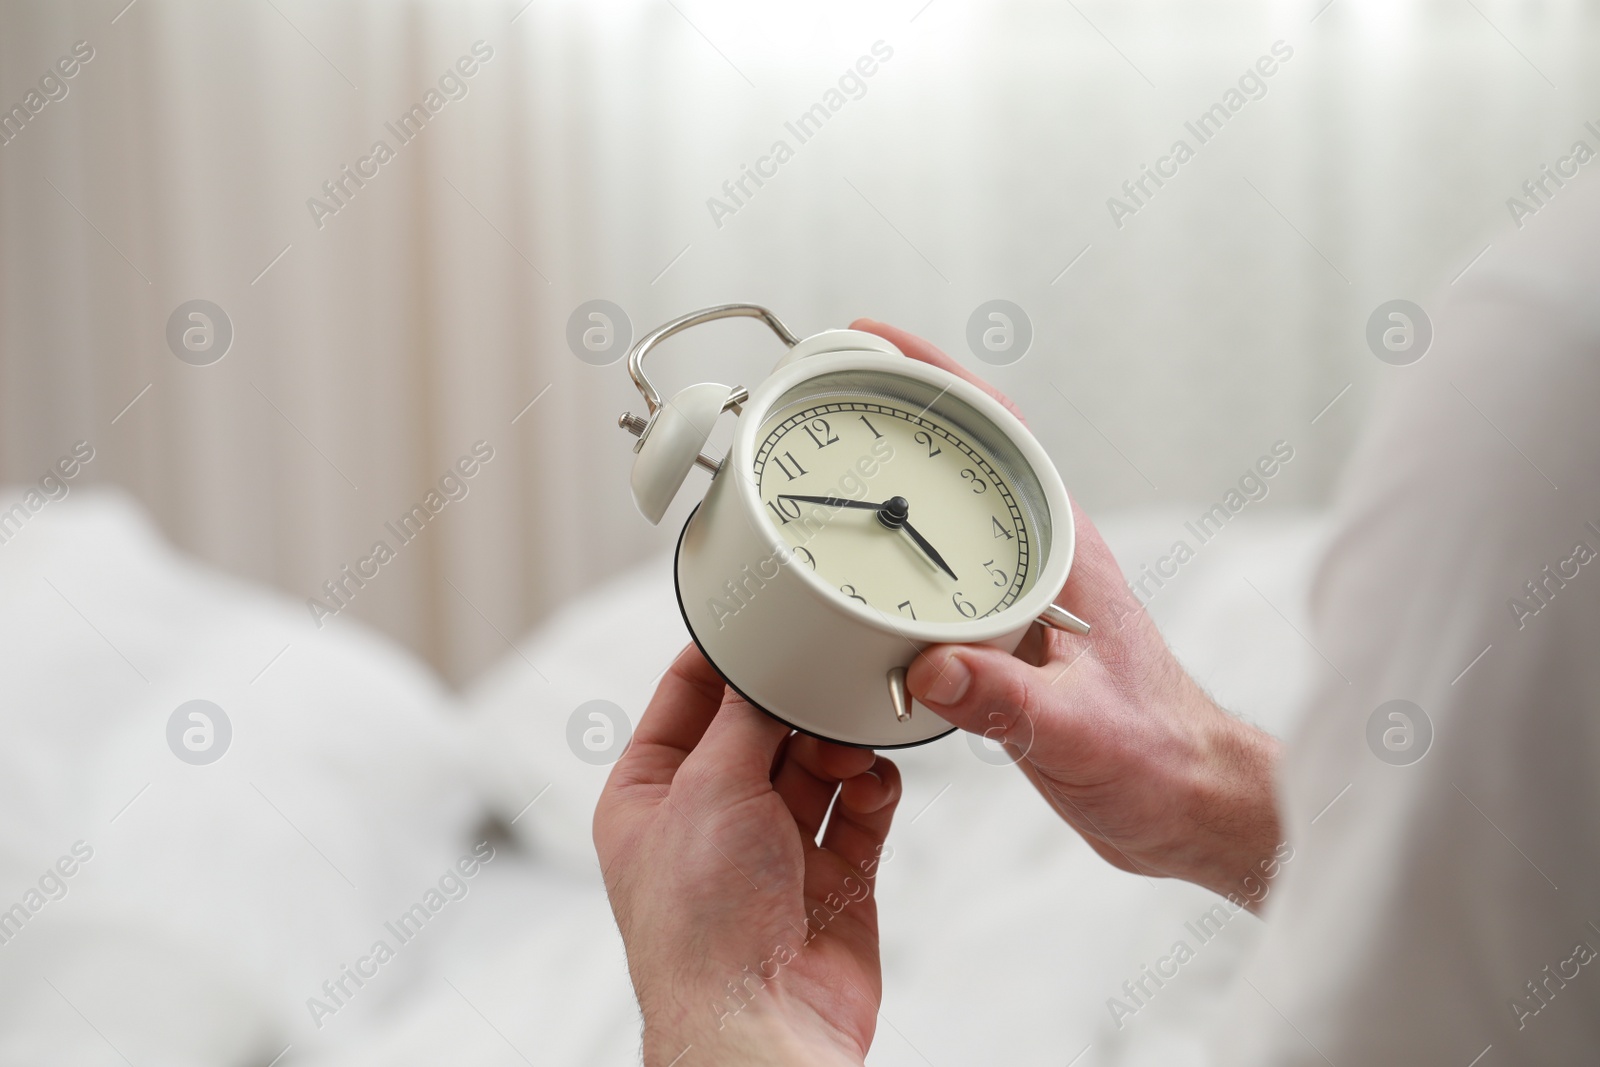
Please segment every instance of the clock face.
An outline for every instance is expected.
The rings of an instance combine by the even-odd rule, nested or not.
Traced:
[[[891,621],[958,623],[984,618],[1008,607],[1032,586],[1042,563],[1039,532],[1025,492],[1019,497],[1017,482],[1034,480],[1017,462],[1006,465],[989,446],[999,431],[975,432],[935,406],[878,395],[822,395],[788,404],[769,417],[759,432],[753,470],[764,515],[788,542],[800,566],[808,567],[841,595],[879,611]],[[967,408],[971,425],[982,418]]]

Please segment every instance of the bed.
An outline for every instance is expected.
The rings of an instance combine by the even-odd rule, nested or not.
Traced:
[[[0,874],[0,920],[0,1062],[205,1065],[636,1064],[638,1016],[589,841],[589,816],[608,769],[578,760],[566,744],[567,717],[586,700],[609,699],[636,721],[657,677],[686,641],[664,557],[612,578],[519,639],[465,692],[455,693],[395,644],[344,618],[317,627],[303,605],[200,566],[167,547],[136,503],[117,491],[81,491],[46,507],[0,549],[1,797]],[[1200,889],[1113,871],[1050,814],[1016,770],[981,759],[963,735],[896,754],[907,787],[880,884],[886,994],[870,1064],[1205,1064],[1204,1037],[1215,1003],[1260,928],[1256,918],[1236,916],[1130,1017],[1106,1006],[1216,901]],[[1297,632],[1324,520],[1317,515],[1263,510],[1229,524],[1148,605],[1181,659],[1223,704],[1280,736],[1291,728],[1312,652]],[[1100,526],[1128,572],[1162,555],[1180,532],[1181,512],[1110,515]],[[178,706],[200,698],[224,710],[232,734],[224,756],[201,765],[174,756],[168,724]],[[40,879],[75,848],[93,853],[35,895]],[[443,905],[412,926],[394,924],[442,885]],[[390,958],[374,962],[375,942],[390,942]]]

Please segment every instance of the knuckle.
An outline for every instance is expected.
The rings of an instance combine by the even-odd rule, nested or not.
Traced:
[[[985,724],[981,734],[994,741],[1015,746],[1023,752],[1031,749],[1035,738],[1036,724],[1040,709],[1041,687],[1030,669],[1013,669],[1003,673],[988,691],[983,708]]]
[[[1008,725],[1014,725],[1019,718],[1032,712],[1036,698],[1031,681],[1021,671],[1008,671],[995,691],[994,697],[991,701],[992,710],[1000,712],[1004,717]]]

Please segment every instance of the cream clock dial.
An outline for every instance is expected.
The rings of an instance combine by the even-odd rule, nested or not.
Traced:
[[[971,432],[921,405],[870,395],[837,395],[802,401],[772,415],[761,428],[752,468],[765,516],[791,546],[796,557],[844,597],[877,610],[891,621],[960,623],[987,617],[1013,604],[1034,582],[1038,552],[1035,524],[1005,470]]]

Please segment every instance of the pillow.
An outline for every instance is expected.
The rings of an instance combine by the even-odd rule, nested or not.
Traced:
[[[0,804],[0,994],[9,1022],[0,1032],[0,1062],[102,1062],[113,1049],[131,1061],[185,1065],[270,1060],[292,1041],[303,1045],[316,1033],[305,1001],[352,962],[463,853],[482,814],[450,698],[429,670],[387,641],[342,618],[318,630],[300,604],[208,570],[171,552],[133,501],[118,492],[81,490],[35,513],[0,546]],[[346,1001],[324,1029],[381,1011],[426,964],[429,939],[420,937],[404,959]],[[169,744],[169,723],[180,706],[199,699],[223,710],[198,721],[183,714]],[[214,763],[192,761],[221,749]]]
[[[478,749],[489,759],[488,799],[498,815],[527,846],[572,871],[593,873],[597,869],[591,833],[592,813],[611,766],[621,749],[619,729],[608,754],[590,754],[581,743],[584,731],[605,729],[578,709],[594,700],[610,701],[623,711],[629,732],[638,722],[661,675],[690,640],[677,607],[670,558],[655,557],[572,601],[518,644],[518,653],[508,653],[464,693]],[[578,750],[569,743],[569,726],[577,715]],[[593,733],[595,744],[606,739]]]

